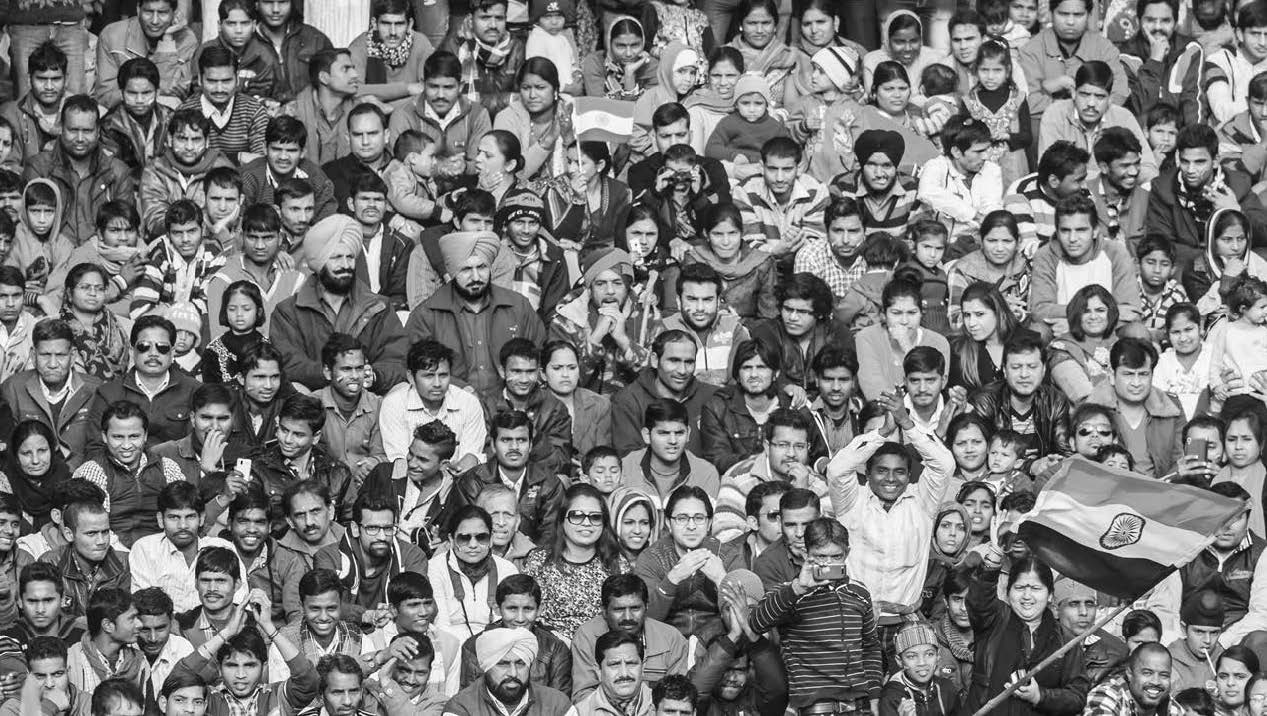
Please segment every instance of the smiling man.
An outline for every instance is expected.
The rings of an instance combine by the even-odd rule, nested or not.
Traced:
[[[826,224],[831,252],[827,255],[818,244],[808,244],[798,252],[796,271],[813,271],[809,264],[827,263],[828,256],[834,256],[840,267],[832,273],[844,273],[848,277],[843,286],[827,274],[822,274],[841,296],[855,273],[848,270],[855,263],[864,235],[880,232],[895,234],[904,231],[916,202],[917,179],[900,169],[905,152],[905,141],[898,131],[879,129],[869,129],[862,132],[853,143],[858,168],[853,174],[842,174],[832,182],[839,195],[827,208]],[[836,222],[847,217],[857,217],[861,225],[860,229],[846,232]]]
[[[242,166],[243,205],[258,203],[275,204],[274,192],[280,182],[293,178],[306,180],[314,188],[316,220],[322,219],[338,210],[334,197],[334,186],[318,164],[305,156],[308,133],[301,121],[293,116],[280,115],[270,119],[265,132],[265,155]]]
[[[1085,716],[1117,716],[1125,712],[1139,716],[1167,716],[1175,713],[1180,709],[1168,698],[1172,691],[1172,657],[1167,648],[1158,643],[1146,643],[1139,646],[1127,659],[1125,673],[1116,675],[1094,687],[1087,695],[1087,702],[1084,712]]]
[[[231,543],[217,537],[200,537],[203,523],[204,502],[197,488],[191,482],[179,481],[165,486],[158,495],[157,517],[163,532],[140,538],[133,544],[129,558],[133,588],[138,590],[150,587],[160,587],[171,599],[177,611],[184,612],[198,606],[198,599],[193,565],[201,549],[212,546],[231,548]]]
[[[329,515],[345,525],[351,521],[353,501],[356,495],[349,467],[318,444],[326,413],[318,399],[310,395],[292,394],[281,401],[276,417],[277,424],[275,440],[251,454],[253,482],[257,480],[277,510],[286,501],[291,489],[305,482],[314,483],[326,491],[326,500],[338,506],[338,513]],[[281,510],[274,511],[274,532],[279,533]],[[294,520],[295,506],[288,503],[285,511],[288,520]],[[299,528],[292,524],[292,530]]]
[[[283,549],[270,534],[269,501],[259,490],[247,490],[234,498],[228,509],[228,529],[235,553],[245,570],[247,586],[252,589],[257,589],[269,597],[274,620],[280,623],[297,623],[301,615],[301,606],[298,591],[298,584],[308,568],[303,558],[293,550]]]
[[[703,454],[703,444],[698,431],[702,410],[718,389],[697,379],[695,375],[695,368],[698,346],[691,334],[681,330],[670,329],[657,335],[651,345],[649,366],[640,371],[635,381],[615,394],[612,399],[612,428],[616,449],[626,454],[647,445],[647,439],[639,433],[647,406],[661,399],[669,399],[682,403],[687,414],[688,438],[687,447],[697,454]]]

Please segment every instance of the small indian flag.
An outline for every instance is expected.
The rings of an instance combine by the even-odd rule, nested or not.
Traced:
[[[1035,508],[1020,518],[1017,534],[1037,556],[1058,573],[1099,591],[1126,599],[1138,598],[1211,544],[1218,529],[1246,508],[1245,503],[1195,487],[1169,483],[1108,467],[1077,457],[1068,460],[1038,495]]]
[[[576,97],[573,106],[573,124],[576,137],[581,141],[599,141],[619,144],[626,143],[633,134],[634,124],[634,102],[595,97]]]

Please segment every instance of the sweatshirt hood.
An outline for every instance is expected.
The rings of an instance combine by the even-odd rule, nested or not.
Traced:
[[[630,509],[640,504],[644,505],[647,509],[650,521],[650,534],[646,545],[649,546],[657,541],[659,525],[657,518],[657,511],[651,498],[643,492],[629,487],[619,486],[608,497],[609,514],[612,530],[619,532],[619,526]]]
[[[933,524],[934,528],[931,540],[931,558],[936,561],[942,562],[949,566],[953,566],[959,562],[962,556],[968,550],[969,539],[966,535],[959,547],[954,553],[948,554],[942,551],[937,544],[937,526],[946,515],[956,513],[963,519],[965,527],[969,526],[971,522],[966,507],[952,500],[942,503],[936,514]]]
[[[28,182],[23,191],[23,200],[25,205],[28,192],[36,185],[44,186],[50,189],[54,195],[55,199],[54,220],[52,225],[52,229],[49,236],[50,240],[55,239],[61,231],[64,209],[65,200],[57,184],[49,179],[41,178],[35,178]]]
[[[661,51],[659,67],[657,72],[659,84],[671,94],[677,95],[673,82],[675,70],[679,65],[692,64],[698,64],[698,53],[679,41],[671,41]]]

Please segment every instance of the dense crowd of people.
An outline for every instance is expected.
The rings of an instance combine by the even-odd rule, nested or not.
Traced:
[[[0,716],[818,716],[968,716],[994,700],[1007,716],[1267,716],[1267,461],[1267,0],[354,0],[0,0]],[[1189,563],[1134,600],[1114,599],[1051,570],[1017,532],[1052,477],[1070,468],[1207,490],[1245,505]]]

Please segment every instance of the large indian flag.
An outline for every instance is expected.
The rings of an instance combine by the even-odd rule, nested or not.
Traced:
[[[578,97],[573,100],[573,126],[576,138],[582,141],[599,141],[620,144],[627,143],[633,133],[634,125],[634,102],[624,101],[598,97]]]
[[[1194,558],[1211,543],[1217,530],[1246,507],[1244,503],[1195,487],[1177,485],[1106,467],[1081,458],[1071,458],[1039,493],[1035,508],[1020,519],[1017,533],[1039,557],[1058,573],[1097,590],[1126,599],[1138,598],[1176,569]]]

